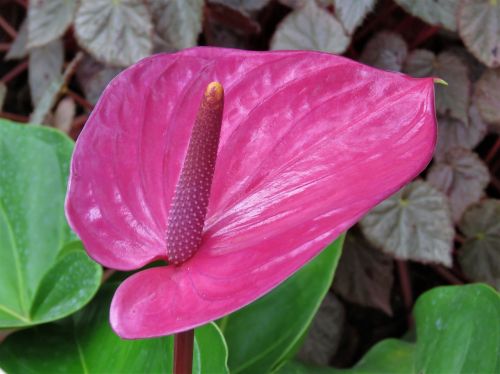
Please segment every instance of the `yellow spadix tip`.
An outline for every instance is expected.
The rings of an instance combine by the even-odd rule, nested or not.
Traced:
[[[210,101],[211,102],[216,102],[220,101],[223,97],[224,93],[224,90],[221,84],[221,83],[215,81],[210,83],[209,83],[206,89],[205,94],[206,99]]]

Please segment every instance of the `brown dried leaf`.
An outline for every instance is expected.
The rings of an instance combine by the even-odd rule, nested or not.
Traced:
[[[477,82],[474,94],[474,98],[477,104],[481,117],[488,123],[495,126],[500,130],[500,69],[489,69],[483,74],[478,82]]]
[[[69,134],[76,112],[76,105],[74,101],[71,97],[64,97],[59,103],[54,113],[52,124],[57,128],[65,133]]]
[[[268,4],[270,0],[209,0],[210,3],[215,3],[222,4],[244,13],[246,13],[258,11],[264,7]]]
[[[407,56],[408,50],[407,44],[399,34],[387,31],[383,31],[378,33],[368,42],[363,50],[360,60],[362,62],[377,68],[392,71],[401,71],[404,62]]]
[[[475,103],[469,107],[469,126],[460,120],[455,119],[449,116],[438,115],[438,140],[434,157],[437,161],[442,160],[447,152],[455,148],[459,147],[468,149],[472,149],[478,145],[485,136],[487,132],[487,125],[481,118]]]
[[[369,307],[377,308],[389,315],[393,315],[390,302],[391,291],[394,279],[393,276],[393,260],[391,257],[377,249],[373,248],[358,230],[350,229],[346,237],[341,258],[334,278],[333,287],[337,293],[350,302]]]
[[[343,324],[345,317],[345,311],[341,302],[332,294],[328,293],[322,303],[312,323],[307,336],[302,347],[298,354],[298,356],[302,361],[318,365],[327,365],[337,349],[339,344],[342,332]]]

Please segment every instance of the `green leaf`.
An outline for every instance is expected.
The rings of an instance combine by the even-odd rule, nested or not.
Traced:
[[[441,263],[447,266],[452,265],[451,252],[454,235],[453,225],[446,196],[424,181],[418,180],[406,186],[395,194],[378,205],[367,214],[360,223],[363,231],[369,241],[376,246],[400,259],[410,259],[415,261]]]
[[[75,34],[81,46],[94,56],[97,60],[113,66],[128,66],[151,54],[153,46],[152,37],[153,26],[151,16],[146,6],[142,1],[132,0],[111,1],[107,0],[87,0],[82,2],[76,14],[75,25]]]
[[[427,292],[418,299],[414,312],[417,329],[417,337],[415,373],[498,373],[500,368],[500,295],[489,286],[478,284],[473,285],[444,287],[435,288]]]
[[[378,343],[370,349],[358,363],[351,369],[337,369],[329,367],[318,367],[306,365],[297,361],[293,361],[285,365],[279,374],[327,374],[354,373],[377,374],[408,374],[413,373],[414,355],[414,344],[395,339],[387,339]]]
[[[67,316],[80,308],[92,298],[99,286],[102,270],[100,266],[92,262],[82,250],[66,252],[65,246],[76,239],[66,222],[64,214],[64,201],[73,141],[58,131],[42,127],[20,125],[4,120],[0,120],[0,285],[0,328],[28,326],[50,321]]]
[[[57,373],[172,373],[173,360],[173,336],[152,339],[134,340],[122,340],[111,329],[108,320],[109,305],[115,287],[107,285],[83,311],[57,324],[50,324],[19,332],[8,337],[0,347],[0,366],[10,374],[20,373],[24,374]],[[221,333],[214,323],[196,329],[193,360],[193,373],[227,373],[227,349]]]
[[[500,67],[500,3],[496,0],[461,0],[457,16],[459,33],[465,45],[481,62],[490,67]]]
[[[399,340],[393,339],[387,339],[378,343],[369,350],[365,355],[354,367],[352,372],[359,373],[386,373],[384,374],[398,373],[405,374],[413,372],[414,344]]]
[[[296,352],[292,350],[298,348],[296,342],[302,338],[310,324],[329,288],[340,256],[344,237],[342,236],[294,275],[268,294],[244,308],[221,319],[218,323],[225,336],[229,349],[229,366],[231,373],[266,373],[279,366],[290,356]]]
[[[347,48],[350,42],[350,37],[346,35],[342,26],[338,20],[327,11],[317,6],[315,1],[308,1],[304,6],[293,11],[280,23],[271,41],[271,50],[315,50],[336,53],[343,53]]]
[[[500,290],[500,200],[492,199],[487,199],[471,207],[466,211],[459,224],[459,228],[466,240],[460,249],[458,258],[462,269],[469,278],[475,281],[487,282],[498,290]]]
[[[500,368],[500,295],[488,286],[479,284],[474,285],[441,287],[435,288],[422,295],[417,301],[414,311],[416,321],[417,343],[412,343],[394,339],[386,339],[376,344],[353,368],[344,370],[325,367],[312,367],[296,362],[288,363],[279,373],[284,374],[338,374],[343,373],[400,374],[485,373],[498,373]]]

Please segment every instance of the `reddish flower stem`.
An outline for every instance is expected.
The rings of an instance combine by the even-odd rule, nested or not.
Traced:
[[[437,26],[429,26],[420,32],[417,36],[413,42],[410,47],[410,49],[414,49],[424,43],[438,32],[440,28]]]
[[[28,61],[24,61],[19,64],[3,76],[0,80],[1,82],[5,84],[19,75],[25,71],[28,67]]]
[[[4,112],[0,112],[0,118],[4,118],[15,121],[20,122],[25,122],[25,123],[29,122],[29,118],[26,116],[24,116],[12,113]]]
[[[15,29],[0,15],[0,27],[14,40],[17,35],[17,33]]]
[[[374,30],[378,24],[385,21],[397,7],[397,5],[396,4],[392,2],[387,8],[379,13],[377,17],[373,19],[373,20],[360,30],[361,31],[355,34],[354,40],[357,41],[364,37],[370,33],[373,33]]]
[[[25,0],[15,0],[16,4],[17,3],[26,9],[27,7],[27,1]]]
[[[495,143],[491,149],[489,151],[485,159],[486,162],[489,163],[493,160],[495,155],[497,154],[500,149],[500,137],[498,137]]]
[[[0,52],[4,52],[9,50],[11,46],[11,43],[0,43]]]
[[[71,97],[75,102],[84,108],[89,110],[92,111],[94,107],[93,105],[84,98],[78,94],[70,90],[68,90],[65,92],[67,96]]]
[[[500,190],[500,180],[496,179],[498,178],[493,177],[492,176],[490,184],[494,186],[492,187],[495,187],[499,192]]]
[[[189,330],[174,335],[174,353],[173,374],[192,374],[193,349],[194,343],[194,330]]]
[[[432,267],[440,276],[451,284],[456,285],[460,285],[464,284],[464,282],[456,276],[454,274],[443,267],[438,265],[433,265]]]
[[[396,262],[400,283],[403,296],[403,300],[408,314],[408,325],[411,326],[413,325],[413,320],[411,316],[411,311],[413,303],[413,298],[410,278],[406,261],[400,260],[396,260]]]

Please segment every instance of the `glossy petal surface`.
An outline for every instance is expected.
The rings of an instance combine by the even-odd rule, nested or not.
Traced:
[[[145,270],[127,279],[118,290],[112,304],[111,323],[120,336],[131,338],[157,336],[182,331],[220,317],[249,303],[276,286],[313,257],[375,205],[396,191],[418,174],[429,163],[435,143],[435,128],[433,79],[417,79],[377,70],[330,54],[314,52],[250,52],[211,48],[195,48],[175,54],[159,55],[144,60],[122,73],[108,86],[79,139],[74,156],[66,210],[70,223],[83,240],[91,256],[106,266],[124,270],[138,268],[156,259],[166,258],[165,235],[171,201],[201,98],[207,84],[212,81],[222,82],[225,92],[224,114],[217,162],[202,244],[195,256],[181,266],[169,266]]]

